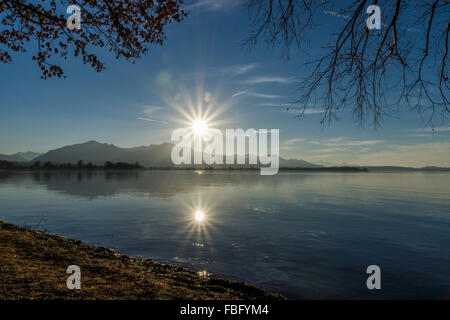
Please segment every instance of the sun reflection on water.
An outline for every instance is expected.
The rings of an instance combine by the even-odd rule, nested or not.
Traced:
[[[216,259],[217,249],[215,239],[223,238],[217,224],[221,224],[219,218],[220,209],[218,207],[217,199],[207,196],[209,195],[194,194],[183,198],[180,203],[180,209],[183,213],[183,226],[181,231],[185,236],[181,239],[176,253],[176,257],[182,257],[191,262],[190,266],[200,271],[199,276],[205,277],[209,273],[205,270],[205,266]]]

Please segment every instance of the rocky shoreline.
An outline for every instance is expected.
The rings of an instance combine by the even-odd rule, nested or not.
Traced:
[[[82,242],[18,226],[0,221],[0,300],[37,299],[49,300],[56,299],[85,299],[89,300],[108,299],[119,299],[124,300],[147,299],[157,300],[176,299],[202,300],[207,299],[219,300],[240,299],[285,299],[282,295],[269,292],[246,283],[217,278],[182,267],[162,264],[149,259],[143,259],[117,253],[113,250],[99,246],[89,245]],[[68,290],[66,283],[67,279],[70,275],[65,272],[70,265],[78,265],[81,270],[81,289]]]

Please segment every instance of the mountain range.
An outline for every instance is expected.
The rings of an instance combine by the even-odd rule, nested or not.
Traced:
[[[52,150],[33,159],[32,162],[40,161],[42,163],[49,162],[57,164],[70,163],[75,164],[80,160],[86,163],[91,163],[95,165],[102,165],[108,161],[113,162],[138,163],[146,167],[166,167],[173,166],[171,159],[171,152],[174,145],[170,143],[164,143],[159,145],[155,145],[127,148],[121,148],[112,144],[102,143],[92,140],[85,143],[71,145]],[[301,168],[318,168],[323,166],[316,165],[303,160],[291,159],[285,159],[280,156],[280,167]]]
[[[42,153],[38,153],[29,151],[25,152],[19,152],[15,154],[11,155],[6,155],[0,154],[0,160],[3,160],[13,162],[26,162],[31,161],[37,157],[42,155]]]
[[[49,162],[56,164],[65,164],[69,163],[74,164],[81,160],[86,164],[91,163],[95,165],[103,165],[107,161],[115,163],[122,162],[132,164],[138,163],[146,167],[170,167],[174,166],[171,160],[171,152],[174,145],[170,143],[164,143],[155,145],[127,148],[121,148],[112,144],[102,143],[92,140],[84,143],[69,145],[64,147],[51,150],[43,154],[29,151],[25,152],[21,152],[11,155],[4,155],[0,154],[0,160],[25,164],[39,161],[43,164]],[[279,157],[279,168],[314,168],[337,167],[334,165],[322,163],[320,164],[315,164],[299,159],[287,159]],[[432,171],[450,171],[450,168],[436,167],[428,167],[418,168],[395,166],[363,166],[371,171],[415,171],[419,170]],[[349,167],[348,163],[337,166],[338,167]],[[250,167],[253,165],[240,165],[240,167]],[[361,167],[357,165],[351,165],[354,167]],[[249,163],[247,158],[246,163]]]

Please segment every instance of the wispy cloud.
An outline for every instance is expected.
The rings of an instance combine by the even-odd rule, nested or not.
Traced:
[[[358,140],[344,141],[349,138],[341,137],[337,137],[335,138],[331,138],[324,141],[316,141],[318,140],[309,141],[309,143],[317,145],[321,145],[331,147],[340,147],[365,146],[375,145],[384,142],[384,140]]]
[[[244,80],[243,82],[247,84],[255,84],[270,83],[274,83],[287,84],[296,81],[296,79],[291,77],[273,76],[257,76],[259,77],[254,77]]]
[[[427,143],[412,145],[393,145],[387,150],[368,153],[361,155],[355,155],[352,160],[362,165],[394,165],[420,167],[427,166],[437,166],[450,167],[450,143],[446,142],[440,142],[438,143]]]
[[[437,133],[428,132],[426,133],[422,133],[412,134],[409,136],[417,137],[421,137],[434,138],[440,136],[442,136]]]
[[[145,116],[138,117],[139,120],[141,120],[158,123],[164,124],[168,124],[168,122],[161,120],[154,119],[152,116],[157,112],[164,109],[162,106],[148,105],[147,105],[143,107],[143,111],[142,112]]]
[[[383,149],[374,150],[364,147],[356,150],[350,147],[333,147],[313,150],[313,155],[307,158],[312,162],[332,165],[346,163],[346,165],[356,165],[369,166],[373,165],[388,166],[407,166],[416,167],[433,166],[450,167],[450,142],[434,142],[432,143],[426,143],[406,145],[396,144],[383,145]],[[325,159],[328,163],[324,163]]]
[[[182,8],[185,10],[199,9],[209,11],[215,11],[227,9],[234,7],[244,2],[241,0],[194,0],[192,1],[185,1],[188,3]]]
[[[345,15],[341,13],[333,11],[328,10],[324,10],[323,12],[324,14],[333,16],[348,20],[350,17],[347,15]]]
[[[248,95],[255,97],[261,98],[272,99],[280,98],[283,96],[271,94],[258,93],[252,92],[248,92]]]
[[[291,145],[296,144],[300,142],[304,142],[306,140],[303,138],[291,138],[293,139],[289,139],[285,141],[284,140],[284,145]]]
[[[342,137],[337,137],[335,138],[331,138],[324,141],[310,141],[308,142],[314,145],[318,148],[312,151],[318,153],[332,153],[355,152],[365,153],[370,151],[370,147],[384,142],[383,140],[358,140],[346,141],[346,138]]]
[[[236,97],[247,93],[248,92],[250,91],[248,90],[243,90],[245,91],[240,91],[232,95],[232,97]]]
[[[152,122],[164,124],[168,124],[168,122],[154,119],[141,117],[138,117],[139,120],[142,120]]]
[[[346,148],[323,148],[321,149],[313,150],[314,152],[323,153],[334,153],[347,151],[350,149]]]
[[[143,113],[149,115],[153,114],[155,112],[163,109],[164,108],[160,106],[156,106],[148,105],[149,106],[144,106],[143,109]]]
[[[339,142],[328,142],[322,143],[322,145],[327,146],[363,146],[379,144],[385,142],[382,140],[361,140],[357,141]]]
[[[241,65],[237,65],[233,66],[225,67],[221,69],[222,72],[228,74],[232,77],[236,77],[240,75],[244,74],[258,67],[258,64],[256,63],[249,63],[251,64]]]
[[[338,138],[333,138],[326,140],[332,142],[336,142],[341,141],[345,139],[344,137],[336,137]]]
[[[439,127],[429,128],[417,129],[414,131],[421,132],[445,132],[450,131],[450,126],[446,126],[448,127]]]
[[[269,94],[253,92],[252,93],[250,89],[248,90],[246,90],[238,92],[232,95],[232,97],[234,97],[245,94],[249,96],[256,97],[256,98],[273,99],[282,98],[282,96],[273,94]]]
[[[257,68],[259,64],[255,63],[248,63],[248,64],[220,66],[208,67],[205,71],[201,72],[197,71],[188,72],[182,75],[177,76],[183,78],[183,81],[197,81],[199,80],[204,81],[209,78],[224,78],[228,80],[244,75]],[[242,83],[242,80],[239,81]]]
[[[284,103],[266,102],[262,102],[264,103],[259,103],[258,106],[267,107],[275,107],[279,108],[281,107],[285,108],[294,106],[293,104],[289,103]]]
[[[323,113],[324,111],[324,109],[320,108],[308,108],[304,109],[297,107],[295,106],[297,105],[291,105],[295,107],[293,109],[285,110],[289,113],[291,113],[297,115],[307,115]]]

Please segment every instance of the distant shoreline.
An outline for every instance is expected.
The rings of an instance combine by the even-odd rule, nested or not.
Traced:
[[[66,163],[53,163],[47,162],[42,165],[39,163],[20,163],[0,160],[0,170],[31,170],[35,171],[64,170],[77,171],[81,170],[86,171],[100,170],[104,171],[113,170],[139,170],[143,171],[156,170],[171,170],[175,171],[179,170],[184,171],[194,170],[213,171],[247,171],[260,170],[262,166],[240,165],[233,166],[225,165],[205,166],[201,165],[195,166],[190,165],[170,166],[153,166],[145,167],[137,163],[133,164],[121,162],[113,163],[108,161],[103,165],[95,165],[91,163],[84,164],[83,162],[78,164]],[[436,167],[432,166],[420,168],[395,166],[366,166],[362,167],[356,166],[331,166],[329,167],[280,167],[278,171],[303,171],[326,172],[398,172],[419,171],[446,172],[450,171],[450,167]]]
[[[125,169],[117,168],[113,169],[107,168],[94,168],[90,169],[84,168],[36,168],[26,167],[4,168],[0,168],[0,170],[11,171],[34,171],[38,172],[53,171],[64,171],[77,172],[82,171],[86,172],[93,171],[257,171],[261,168],[195,168],[191,167],[185,168],[172,168],[168,167],[166,168],[162,167],[154,168],[141,168]],[[325,168],[279,168],[279,171],[299,171],[334,172],[368,172],[368,170],[364,168],[348,167],[327,167]]]
[[[113,250],[99,246],[89,245],[82,242],[0,221],[0,260],[2,264],[2,272],[0,272],[0,299],[5,300],[30,299],[46,300],[59,299],[150,299],[154,300],[177,299],[195,300],[202,299],[226,300],[231,299],[285,299],[281,294],[269,292],[246,283],[213,277],[206,273],[196,272],[190,269],[178,266],[161,264],[150,259],[143,259],[117,253]],[[65,272],[70,265],[78,265],[81,271],[81,290],[69,290],[65,284],[70,275]]]

